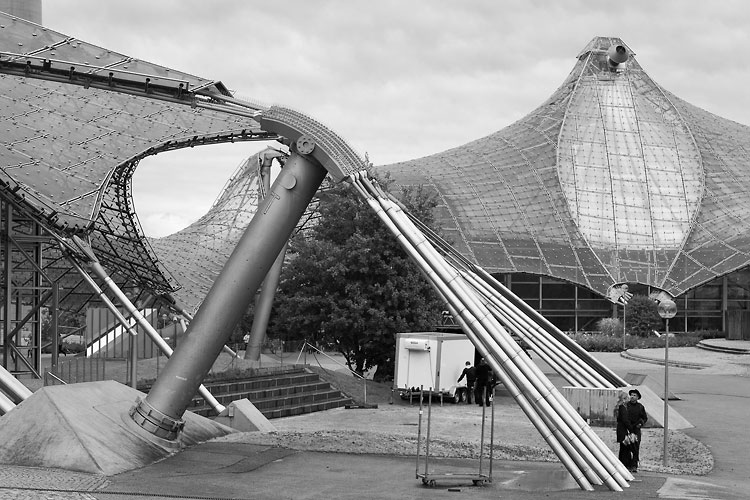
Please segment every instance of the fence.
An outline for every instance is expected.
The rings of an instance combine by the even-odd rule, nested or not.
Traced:
[[[70,359],[60,360],[57,365],[56,369],[48,372],[52,376],[45,376],[45,385],[57,385],[61,383],[75,383],[99,381],[107,379],[106,368],[107,359],[97,357],[91,358],[79,357],[75,357]]]

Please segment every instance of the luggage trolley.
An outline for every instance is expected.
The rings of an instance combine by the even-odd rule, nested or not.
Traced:
[[[483,471],[486,411],[486,406],[482,405],[482,420],[480,441],[479,466],[477,473],[452,473],[448,472],[436,473],[429,471],[430,455],[430,432],[432,399],[431,394],[431,389],[426,393],[421,389],[420,394],[420,400],[416,463],[416,478],[421,480],[424,486],[435,487],[438,480],[465,481],[472,481],[475,486],[484,485],[492,482],[493,449],[494,435],[494,387],[491,399],[491,417],[489,451],[489,464],[487,474]],[[422,420],[424,409],[423,403],[425,393],[428,398],[424,461],[423,472],[420,472],[421,466]]]

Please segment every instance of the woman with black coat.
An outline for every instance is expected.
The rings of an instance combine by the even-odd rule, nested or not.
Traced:
[[[616,439],[619,444],[619,452],[618,457],[624,466],[630,470],[633,465],[633,455],[630,443],[625,442],[631,428],[627,406],[629,396],[623,391],[619,391],[617,402],[615,409],[616,425]]]

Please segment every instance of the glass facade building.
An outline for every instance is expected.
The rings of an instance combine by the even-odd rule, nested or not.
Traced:
[[[603,296],[584,287],[550,277],[523,273],[495,274],[497,279],[563,331],[575,332],[594,331],[598,320],[606,317],[617,316],[622,317],[622,308],[613,304]],[[727,331],[727,317],[734,312],[750,311],[750,292],[747,287],[750,282],[750,269],[746,268],[718,278],[685,293],[674,299],[678,310],[677,316],[670,320],[670,331],[682,332],[706,330]],[[649,296],[653,291],[649,286],[629,283],[629,292]]]

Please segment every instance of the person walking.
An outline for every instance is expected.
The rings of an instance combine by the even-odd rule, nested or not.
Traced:
[[[616,420],[616,440],[619,444],[619,450],[618,457],[622,464],[629,470],[631,469],[633,460],[632,455],[632,451],[629,440],[627,438],[630,431],[630,425],[628,415],[627,404],[629,400],[628,394],[624,391],[619,391],[618,397],[614,412]]]
[[[489,406],[491,401],[492,383],[492,368],[486,362],[485,358],[481,358],[479,364],[476,368],[475,400],[479,406],[485,405]]]
[[[639,401],[642,398],[640,392],[636,389],[631,389],[627,392],[630,398],[626,406],[629,424],[629,432],[635,436],[631,444],[632,458],[631,466],[628,468],[632,472],[637,472],[639,461],[639,450],[641,439],[641,428],[647,422],[648,418],[645,408]]]
[[[466,361],[465,366],[460,376],[457,381],[459,384],[466,377],[466,386],[467,404],[472,404],[472,395],[474,388],[476,377],[476,367],[471,365],[470,361]]]

